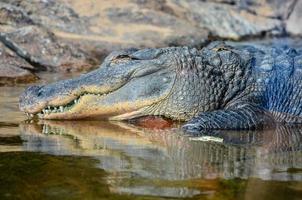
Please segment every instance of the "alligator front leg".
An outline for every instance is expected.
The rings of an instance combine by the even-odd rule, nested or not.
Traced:
[[[240,104],[242,105],[236,104],[238,105],[230,107],[223,110],[218,110],[210,112],[205,112],[194,118],[184,125],[183,128],[186,132],[199,132],[203,130],[227,129],[229,130],[252,129],[258,129],[263,127],[264,123],[269,122],[270,118],[265,112],[265,111],[258,106],[253,105],[249,104]]]

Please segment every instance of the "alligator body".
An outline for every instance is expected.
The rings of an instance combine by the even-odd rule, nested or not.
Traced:
[[[205,129],[250,129],[261,128],[265,125],[273,122],[284,123],[302,123],[302,53],[298,50],[281,47],[267,47],[259,45],[252,45],[231,46],[221,42],[214,42],[200,50],[184,47],[173,47],[154,49],[131,49],[113,52],[104,61],[100,68],[77,78],[46,85],[34,86],[28,88],[20,97],[20,106],[21,110],[31,115],[35,115],[44,119],[66,119],[99,118],[115,120],[123,120],[150,115],[162,116],[176,120],[185,121],[184,129],[188,131],[199,131]]]

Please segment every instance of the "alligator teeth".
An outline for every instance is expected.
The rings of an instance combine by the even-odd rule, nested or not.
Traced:
[[[79,103],[80,101],[80,97],[87,95],[105,96],[108,94],[98,94],[88,93],[84,93],[79,96],[79,98],[75,99],[69,103],[64,106],[63,105],[61,106],[56,106],[58,107],[52,106],[48,106],[41,111],[41,113],[37,114],[39,118],[43,118],[43,115],[48,114],[62,112],[69,110],[73,105]],[[28,115],[28,113],[27,112],[27,116],[28,116],[34,117],[30,115]]]
[[[49,126],[44,124],[43,127],[42,133],[45,134],[46,134],[50,133],[50,129],[49,131],[50,127]]]

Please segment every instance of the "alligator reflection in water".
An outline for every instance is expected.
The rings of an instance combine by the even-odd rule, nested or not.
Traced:
[[[92,156],[100,160],[99,167],[113,173],[107,179],[109,183],[116,191],[143,194],[150,194],[159,193],[168,196],[177,196],[181,193],[185,196],[194,194],[196,191],[183,188],[178,191],[172,188],[166,188],[160,187],[156,188],[146,185],[128,185],[121,181],[128,178],[135,179],[175,181],[200,178],[207,179],[223,178],[223,179],[256,177],[267,180],[277,180],[298,181],[302,179],[301,173],[290,173],[291,170],[302,168],[302,130],[297,127],[288,127],[280,126],[270,130],[262,131],[251,131],[241,132],[223,131],[215,132],[215,141],[203,141],[208,137],[193,137],[183,136],[179,129],[149,130],[119,122],[115,123],[86,121],[67,121],[62,122],[56,121],[44,121],[37,123],[24,123],[20,125],[22,139],[27,141],[23,144],[27,151],[40,151],[58,155],[71,155]]]

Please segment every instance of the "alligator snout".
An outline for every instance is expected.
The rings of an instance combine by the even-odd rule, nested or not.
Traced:
[[[68,105],[72,102],[77,101],[77,99],[84,90],[78,80],[65,80],[67,81],[62,81],[48,85],[44,85],[32,86],[26,89],[20,97],[19,104],[20,110],[30,115],[35,114],[48,114],[51,112],[58,113],[62,113],[64,110],[64,105]]]
[[[40,107],[43,107],[43,103],[44,104],[46,103],[42,101],[41,102],[39,97],[42,95],[41,89],[43,88],[43,85],[39,85],[35,86],[31,86],[25,90],[21,96],[20,95],[19,104],[20,110],[25,112],[27,113],[31,113],[38,112]]]

